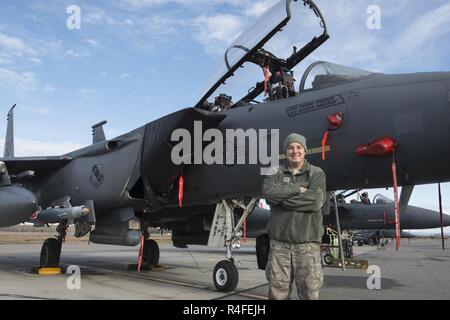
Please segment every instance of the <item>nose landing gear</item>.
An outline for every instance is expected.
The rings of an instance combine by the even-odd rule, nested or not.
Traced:
[[[223,260],[216,264],[213,275],[213,281],[215,286],[218,291],[230,291],[234,290],[237,286],[239,278],[238,270],[233,260]]]
[[[252,199],[247,202],[235,200],[223,200],[222,203],[217,204],[213,222],[211,228],[208,242],[208,246],[217,247],[221,247],[225,246],[227,250],[227,260],[223,260],[216,264],[213,274],[213,281],[217,290],[229,292],[236,288],[239,280],[238,270],[236,266],[236,261],[232,254],[232,249],[239,249],[241,245],[242,228],[243,224],[247,217],[253,210],[256,203],[256,199]],[[238,209],[242,209],[243,213],[239,220],[235,225],[234,211]]]

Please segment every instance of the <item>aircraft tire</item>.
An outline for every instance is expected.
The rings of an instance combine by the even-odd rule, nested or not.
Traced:
[[[146,239],[144,246],[144,249],[142,261],[145,264],[149,266],[154,266],[158,265],[160,256],[160,252],[158,244],[155,240],[150,239]]]
[[[327,254],[322,258],[324,259],[324,263],[328,265],[331,265],[333,263],[333,259],[334,260],[332,255],[331,254]]]
[[[215,286],[218,291],[223,291],[228,292],[234,290],[237,286],[239,280],[239,276],[237,268],[232,260],[223,260],[216,264],[213,275],[213,281]]]
[[[62,242],[55,238],[50,238],[45,240],[42,247],[40,257],[40,268],[57,268],[59,265],[61,252],[61,248]]]

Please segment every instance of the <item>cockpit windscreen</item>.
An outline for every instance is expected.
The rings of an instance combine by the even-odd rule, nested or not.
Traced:
[[[300,85],[300,92],[317,90],[348,82],[360,80],[373,74],[372,72],[323,61],[318,61],[309,66],[303,76]]]

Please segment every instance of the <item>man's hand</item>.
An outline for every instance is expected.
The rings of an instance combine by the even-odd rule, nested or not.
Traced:
[[[304,187],[300,187],[300,193],[303,193],[307,191],[308,189]]]

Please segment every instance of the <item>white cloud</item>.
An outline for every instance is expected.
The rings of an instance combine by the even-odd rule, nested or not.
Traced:
[[[38,66],[42,64],[42,60],[39,58],[34,57],[30,57],[29,60],[30,61],[35,65]]]
[[[123,0],[122,2],[127,6],[132,8],[135,9],[139,9],[147,7],[151,7],[159,5],[168,3],[169,2],[175,2],[177,1],[165,0]]]
[[[248,2],[248,0],[121,0],[122,6],[130,10],[139,10],[145,8],[152,8],[157,6],[161,6],[167,4],[171,4],[175,3],[185,7],[197,7],[204,8],[207,6],[214,6],[223,4],[227,4],[235,6],[239,6],[243,4]]]
[[[29,107],[31,108],[26,108],[26,109],[35,114],[40,115],[48,115],[50,114],[50,110],[48,108],[34,107]]]
[[[94,39],[84,39],[84,43],[85,42],[92,46],[93,47],[95,47],[99,45],[99,41],[98,41]]]
[[[38,156],[56,156],[68,153],[81,148],[85,146],[69,142],[62,142],[58,143],[52,142],[45,142],[29,140],[24,139],[15,137],[15,156],[19,157]],[[0,150],[3,150],[4,146],[4,139],[0,139]]]
[[[83,15],[82,21],[89,24],[107,24],[112,25],[117,23],[115,19],[104,10],[99,8],[89,8],[87,13]]]
[[[22,39],[6,35],[7,34],[1,33],[0,34],[0,47],[14,55],[21,56],[24,54],[36,54],[36,50],[32,48],[23,41]]]
[[[61,40],[56,39],[52,38],[47,38],[43,39],[35,40],[34,44],[40,56],[51,55],[57,57],[61,56],[64,52],[63,47],[63,41]]]
[[[174,55],[172,58],[172,60],[179,62],[181,62],[186,63],[191,61],[191,59],[189,57],[181,55]]]
[[[70,49],[65,52],[65,55],[72,58],[83,58],[91,56],[91,52],[87,49],[83,48],[84,49]]]
[[[93,98],[97,93],[97,90],[95,89],[88,89],[84,88],[78,91],[80,92],[78,92],[81,96],[81,97],[87,100],[89,100]]]
[[[162,35],[166,36],[174,33],[177,31],[176,28],[181,20],[167,16],[153,15],[140,20],[139,24],[142,31],[149,34],[155,36],[155,35],[159,36]]]
[[[325,43],[305,60],[306,65],[318,60],[323,60],[356,67],[363,67],[369,69],[379,68],[377,62],[382,51],[379,49],[383,47],[380,43],[381,38],[375,31],[371,32],[367,29],[366,20],[368,16],[366,11],[367,7],[370,3],[368,1],[360,2],[344,3],[337,7],[334,2],[329,1],[322,3],[317,3],[326,20],[330,37]],[[317,26],[314,23],[310,28]],[[309,17],[315,14],[309,13]]]
[[[408,28],[398,35],[394,42],[394,45],[391,49],[390,54],[397,59],[411,57],[415,53],[420,53],[425,54],[430,51],[434,51],[436,46],[442,44],[438,41],[446,35],[450,35],[450,2],[438,8],[425,13],[410,23]]]
[[[325,16],[331,38],[308,58],[305,63],[320,59],[379,72],[395,73],[398,69],[416,71],[432,68],[432,64],[438,64],[439,54],[444,46],[448,48],[450,29],[450,3],[430,9],[422,3],[410,0],[388,1],[378,1],[374,3],[367,0],[359,2],[343,1],[343,5],[337,6],[331,1],[316,2]],[[369,16],[366,11],[370,4],[380,5],[381,10],[382,30],[369,30],[366,25]],[[443,59],[448,57],[442,55]]]
[[[242,23],[240,17],[232,14],[221,14],[209,16],[202,15],[194,19],[194,25],[198,31],[194,37],[197,41],[204,45],[207,51],[211,53],[222,53],[227,46],[239,35],[242,30]]]
[[[134,26],[134,22],[130,19],[125,19],[123,22],[125,25],[133,27],[131,26]]]
[[[131,77],[131,74],[127,73],[122,73],[124,74],[121,74],[120,78],[123,79],[127,79]]]
[[[0,53],[0,64],[12,64],[19,63],[23,62],[27,60],[33,64],[33,65],[38,66],[42,64],[42,60],[39,58],[44,54],[39,49],[32,46],[28,44],[23,40],[19,38],[4,34],[0,32],[0,51],[4,51]]]
[[[11,64],[13,62],[13,58],[8,54],[4,53],[0,53],[0,65],[3,64]]]
[[[7,89],[18,90],[35,90],[37,86],[37,82],[35,74],[32,72],[19,72],[3,68],[0,68],[0,86],[1,86]]]
[[[246,9],[244,11],[245,14],[252,17],[258,17],[273,5],[279,1],[277,0],[264,0],[262,1],[257,1],[250,3]]]
[[[395,5],[392,5],[392,0],[384,0],[382,1],[378,0],[380,1],[379,5],[381,10],[382,17],[391,17],[398,18],[399,13],[400,14],[405,14],[408,8],[409,9],[413,9],[414,6],[412,4],[416,2],[418,0],[397,0],[395,1]]]
[[[48,85],[46,86],[42,89],[44,92],[53,92],[57,89],[51,86]]]

